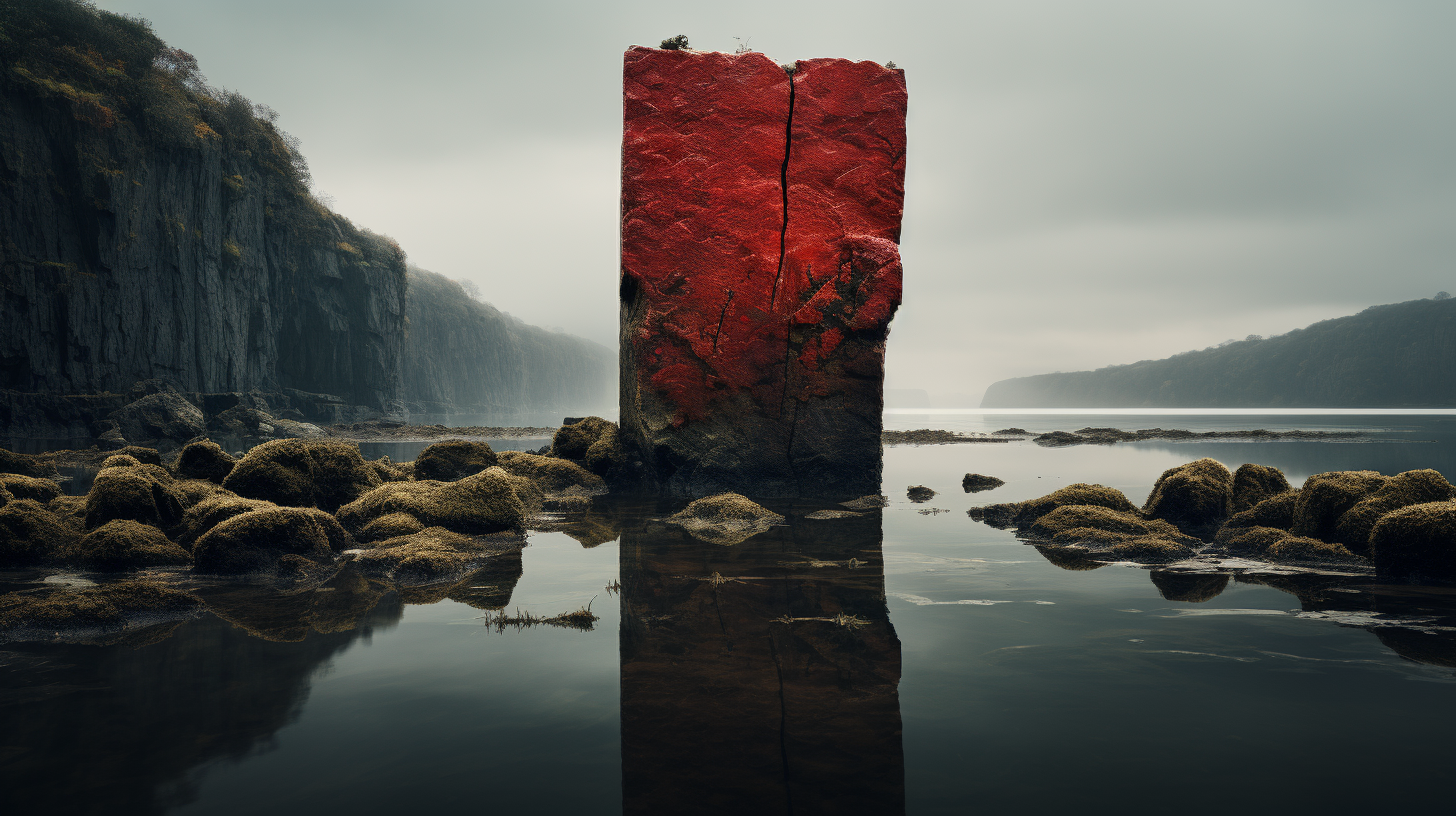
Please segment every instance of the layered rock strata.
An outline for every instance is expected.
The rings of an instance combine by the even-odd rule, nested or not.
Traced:
[[[902,291],[898,244],[903,200],[906,94],[902,72],[866,62],[819,58],[783,68],[757,52],[737,55],[633,47],[625,55],[621,244],[621,427],[624,446],[640,458],[643,484],[670,494],[699,495],[734,489],[752,495],[862,495],[879,489],[884,343]]]

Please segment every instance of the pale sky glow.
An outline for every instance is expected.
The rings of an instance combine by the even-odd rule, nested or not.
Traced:
[[[1251,334],[1274,334],[1373,305],[1456,291],[1456,48],[1456,4],[1441,2],[1167,2],[739,2],[718,4],[562,2],[101,0],[101,8],[145,17],[168,43],[194,53],[209,80],[277,109],[281,127],[300,138],[318,188],[354,223],[398,238],[416,265],[477,283],[488,301],[525,320],[615,345],[621,53],[684,32],[698,49],[732,50],[740,36],[778,61],[827,56],[896,61],[905,70],[910,93],[907,196],[903,241],[906,301],[892,327],[887,386],[979,395],[990,382],[1005,377],[1153,359]]]

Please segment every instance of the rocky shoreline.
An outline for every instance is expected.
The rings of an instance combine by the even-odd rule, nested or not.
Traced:
[[[1114,428],[1087,427],[1076,431],[1055,431],[1036,433],[1017,428],[999,430],[990,434],[979,434],[930,429],[881,431],[882,445],[903,445],[997,443],[1028,440],[1045,447],[1061,447],[1086,444],[1109,445],[1123,442],[1164,441],[1194,442],[1203,441],[1267,441],[1300,440],[1355,441],[1365,439],[1368,435],[1356,432],[1292,430],[1288,431],[1272,431],[1263,429],[1197,432],[1184,429],[1166,429],[1158,428],[1127,431]]]

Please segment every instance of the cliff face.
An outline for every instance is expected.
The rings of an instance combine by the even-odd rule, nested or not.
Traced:
[[[1456,381],[1449,376],[1456,367],[1456,298],[1376,306],[1352,316],[1325,321],[1277,337],[1252,339],[1166,358],[1084,372],[1049,374],[998,381],[989,387],[980,405],[989,407],[1456,407]]]
[[[409,271],[408,329],[403,351],[404,391],[406,404],[411,413],[440,414],[500,414],[522,411],[582,411],[609,403],[615,358],[609,348],[585,340],[529,325],[467,295],[459,284],[432,272],[412,267]]]
[[[392,242],[357,229],[308,195],[306,170],[292,140],[273,127],[271,111],[205,85],[190,54],[166,47],[143,22],[100,11],[72,0],[3,0],[0,40],[0,221],[0,388],[22,391],[76,393],[123,390],[139,380],[162,379],[189,393],[296,389],[334,394],[353,404],[384,408],[397,399],[406,280],[402,253]]]

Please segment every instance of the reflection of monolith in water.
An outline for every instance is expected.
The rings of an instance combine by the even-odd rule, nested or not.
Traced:
[[[880,520],[877,515],[826,521],[794,520],[794,527],[778,527],[731,547],[701,543],[676,529],[655,525],[624,532],[621,542],[621,709],[624,812],[631,814],[702,813],[899,813],[904,811],[904,771],[897,687],[901,670],[900,646],[885,606]]]
[[[679,496],[734,490],[753,496],[858,496],[880,490],[883,367],[886,335],[901,296],[900,229],[904,189],[906,92],[903,72],[874,63],[832,59],[803,60],[787,70],[760,53],[730,54],[633,47],[625,54],[621,218],[621,430],[623,444],[640,458],[644,486]]]

